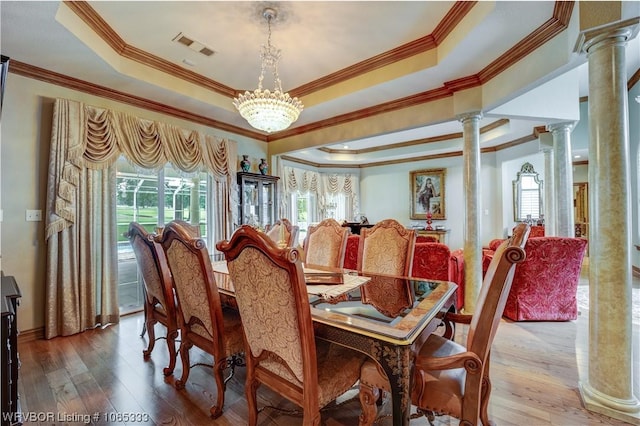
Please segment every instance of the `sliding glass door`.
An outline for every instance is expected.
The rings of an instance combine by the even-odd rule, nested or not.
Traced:
[[[130,221],[138,222],[149,232],[155,232],[157,228],[174,219],[180,219],[200,227],[201,236],[210,244],[210,236],[208,230],[209,214],[207,210],[209,194],[208,188],[209,179],[206,173],[197,173],[187,174],[174,168],[169,164],[164,168],[157,171],[138,170],[122,156],[117,163],[117,203],[118,267],[118,295],[121,314],[139,310],[143,307],[143,289],[135,258],[126,235]]]

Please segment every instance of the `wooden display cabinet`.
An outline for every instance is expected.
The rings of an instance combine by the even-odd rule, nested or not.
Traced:
[[[239,218],[240,224],[248,224],[257,225],[264,228],[268,225],[272,225],[276,221],[278,193],[277,188],[278,176],[265,175],[246,172],[238,172],[237,177],[239,196]]]

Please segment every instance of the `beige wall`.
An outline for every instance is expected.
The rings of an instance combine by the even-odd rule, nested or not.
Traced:
[[[54,99],[58,97],[76,100],[97,106],[126,112],[147,119],[167,122],[184,128],[197,130],[216,136],[229,138],[238,141],[238,154],[248,154],[252,159],[266,156],[266,144],[190,122],[79,92],[8,73],[0,130],[1,150],[1,173],[0,207],[3,211],[1,240],[2,252],[2,269],[6,275],[14,275],[23,293],[18,318],[19,331],[33,330],[44,326],[46,248],[44,238],[44,222],[25,222],[26,209],[39,209],[45,212],[47,171],[52,114]]]
[[[236,140],[238,144],[238,154],[248,154],[254,163],[266,155],[266,144],[215,129],[90,95],[15,75],[10,73],[8,77],[0,128],[1,157],[0,168],[0,210],[4,210],[0,237],[3,272],[16,277],[23,294],[21,302],[18,327],[22,331],[44,327],[44,281],[46,264],[44,234],[44,222],[25,222],[26,209],[41,209],[44,213],[52,108],[54,98],[59,97],[71,99],[102,107],[123,111],[149,119],[167,122],[182,127]],[[373,222],[392,216],[408,226],[419,221],[411,221],[409,217],[409,171],[433,168],[447,168],[446,200],[447,220],[434,222],[452,229],[449,244],[454,248],[463,247],[463,234],[464,206],[462,196],[462,157],[449,158],[361,169],[361,210]],[[482,155],[482,211],[481,242],[485,243],[493,238],[503,236],[513,223],[510,214],[512,202],[509,188],[514,177],[510,166],[524,159],[537,158],[537,140],[495,153]],[[640,244],[638,228],[638,191],[640,156],[640,139],[638,127],[639,104],[630,102],[631,181],[633,216],[634,220],[632,243]],[[640,251],[632,253],[632,264],[640,269]],[[578,168],[575,181],[583,181],[584,168]],[[639,94],[637,84],[632,91],[631,99]],[[542,179],[544,170],[540,166]]]

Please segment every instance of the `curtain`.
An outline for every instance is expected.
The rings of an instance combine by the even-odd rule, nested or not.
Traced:
[[[168,161],[185,172],[204,170],[211,173],[216,183],[215,195],[220,205],[215,218],[215,232],[220,238],[229,239],[233,229],[235,181],[237,147],[235,142],[183,129],[164,123],[141,119],[125,113],[89,106],[82,103],[64,99],[57,99],[54,106],[47,190],[46,216],[47,268],[45,323],[45,338],[74,334],[96,326],[117,322],[119,317],[117,298],[117,249],[115,195],[115,162],[122,153],[134,164],[146,169],[159,169]]]
[[[283,192],[283,199],[289,200],[292,193],[299,192],[303,193],[310,192],[315,195],[317,199],[315,217],[322,217],[322,213],[326,210],[326,205],[328,194],[343,194],[349,197],[351,205],[347,214],[352,216],[359,211],[359,190],[358,177],[351,174],[321,173],[313,171],[284,166],[281,169]]]

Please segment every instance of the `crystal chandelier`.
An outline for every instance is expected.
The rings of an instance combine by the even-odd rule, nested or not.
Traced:
[[[279,79],[277,64],[281,54],[280,50],[271,45],[271,22],[276,16],[276,10],[267,7],[262,13],[268,24],[268,36],[267,45],[262,45],[261,62],[261,71],[258,83],[258,88],[252,92],[247,91],[233,100],[233,104],[252,127],[270,133],[280,131],[287,128],[298,119],[300,113],[303,109],[303,103],[297,98],[291,98],[289,94],[283,92],[280,77]],[[265,71],[267,67],[272,68],[275,81],[275,88],[273,92],[262,88]]]

